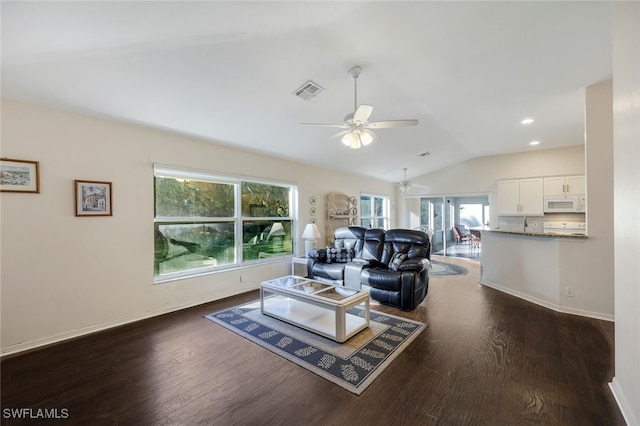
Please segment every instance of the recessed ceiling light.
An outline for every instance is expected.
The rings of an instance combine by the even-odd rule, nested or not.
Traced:
[[[530,145],[539,145],[540,143],[540,141],[536,141],[538,140],[534,141],[533,141],[528,144]]]
[[[531,118],[526,118],[521,121],[521,124],[526,125],[533,123],[535,121]]]

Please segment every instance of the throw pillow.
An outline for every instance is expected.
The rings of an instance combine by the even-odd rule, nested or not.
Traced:
[[[402,253],[398,252],[398,253],[393,254],[390,260],[389,265],[389,269],[392,271],[398,271],[398,270],[400,266],[404,261],[407,257],[407,254]]]
[[[345,263],[350,262],[353,258],[353,254],[354,252],[352,248],[349,249],[343,248],[327,247],[326,251],[327,253],[327,258],[326,263]]]

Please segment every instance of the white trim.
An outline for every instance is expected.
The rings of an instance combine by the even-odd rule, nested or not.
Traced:
[[[516,291],[507,287],[484,280],[480,280],[480,284],[519,298],[546,308],[553,310],[557,312],[571,314],[595,319],[613,322],[615,321],[614,315],[607,314],[565,307],[532,296],[527,294]]]
[[[628,400],[625,396],[622,389],[618,386],[618,382],[615,376],[609,384],[610,389],[615,399],[620,410],[627,425],[636,425],[640,424],[640,419],[633,419],[633,411],[628,407],[632,407]]]

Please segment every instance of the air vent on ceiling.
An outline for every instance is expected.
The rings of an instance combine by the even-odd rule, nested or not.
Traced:
[[[310,100],[325,90],[321,87],[315,83],[309,80],[293,93],[295,95],[306,101]]]

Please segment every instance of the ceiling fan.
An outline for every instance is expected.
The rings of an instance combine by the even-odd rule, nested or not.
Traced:
[[[407,180],[406,174],[407,170],[407,168],[403,168],[404,174],[404,180],[398,184],[399,187],[402,192],[406,192],[410,190],[412,187],[421,188],[428,188],[428,186],[425,186],[413,183]]]
[[[418,120],[412,119],[371,122],[368,121],[373,111],[373,107],[365,104],[358,106],[357,99],[357,80],[362,71],[361,67],[357,65],[348,70],[354,80],[354,112],[346,115],[343,124],[303,123],[303,125],[310,125],[341,128],[347,129],[331,137],[333,138],[342,137],[342,143],[353,149],[358,149],[369,144],[374,140],[374,136],[380,138],[373,130],[374,129],[414,126],[418,124]]]

